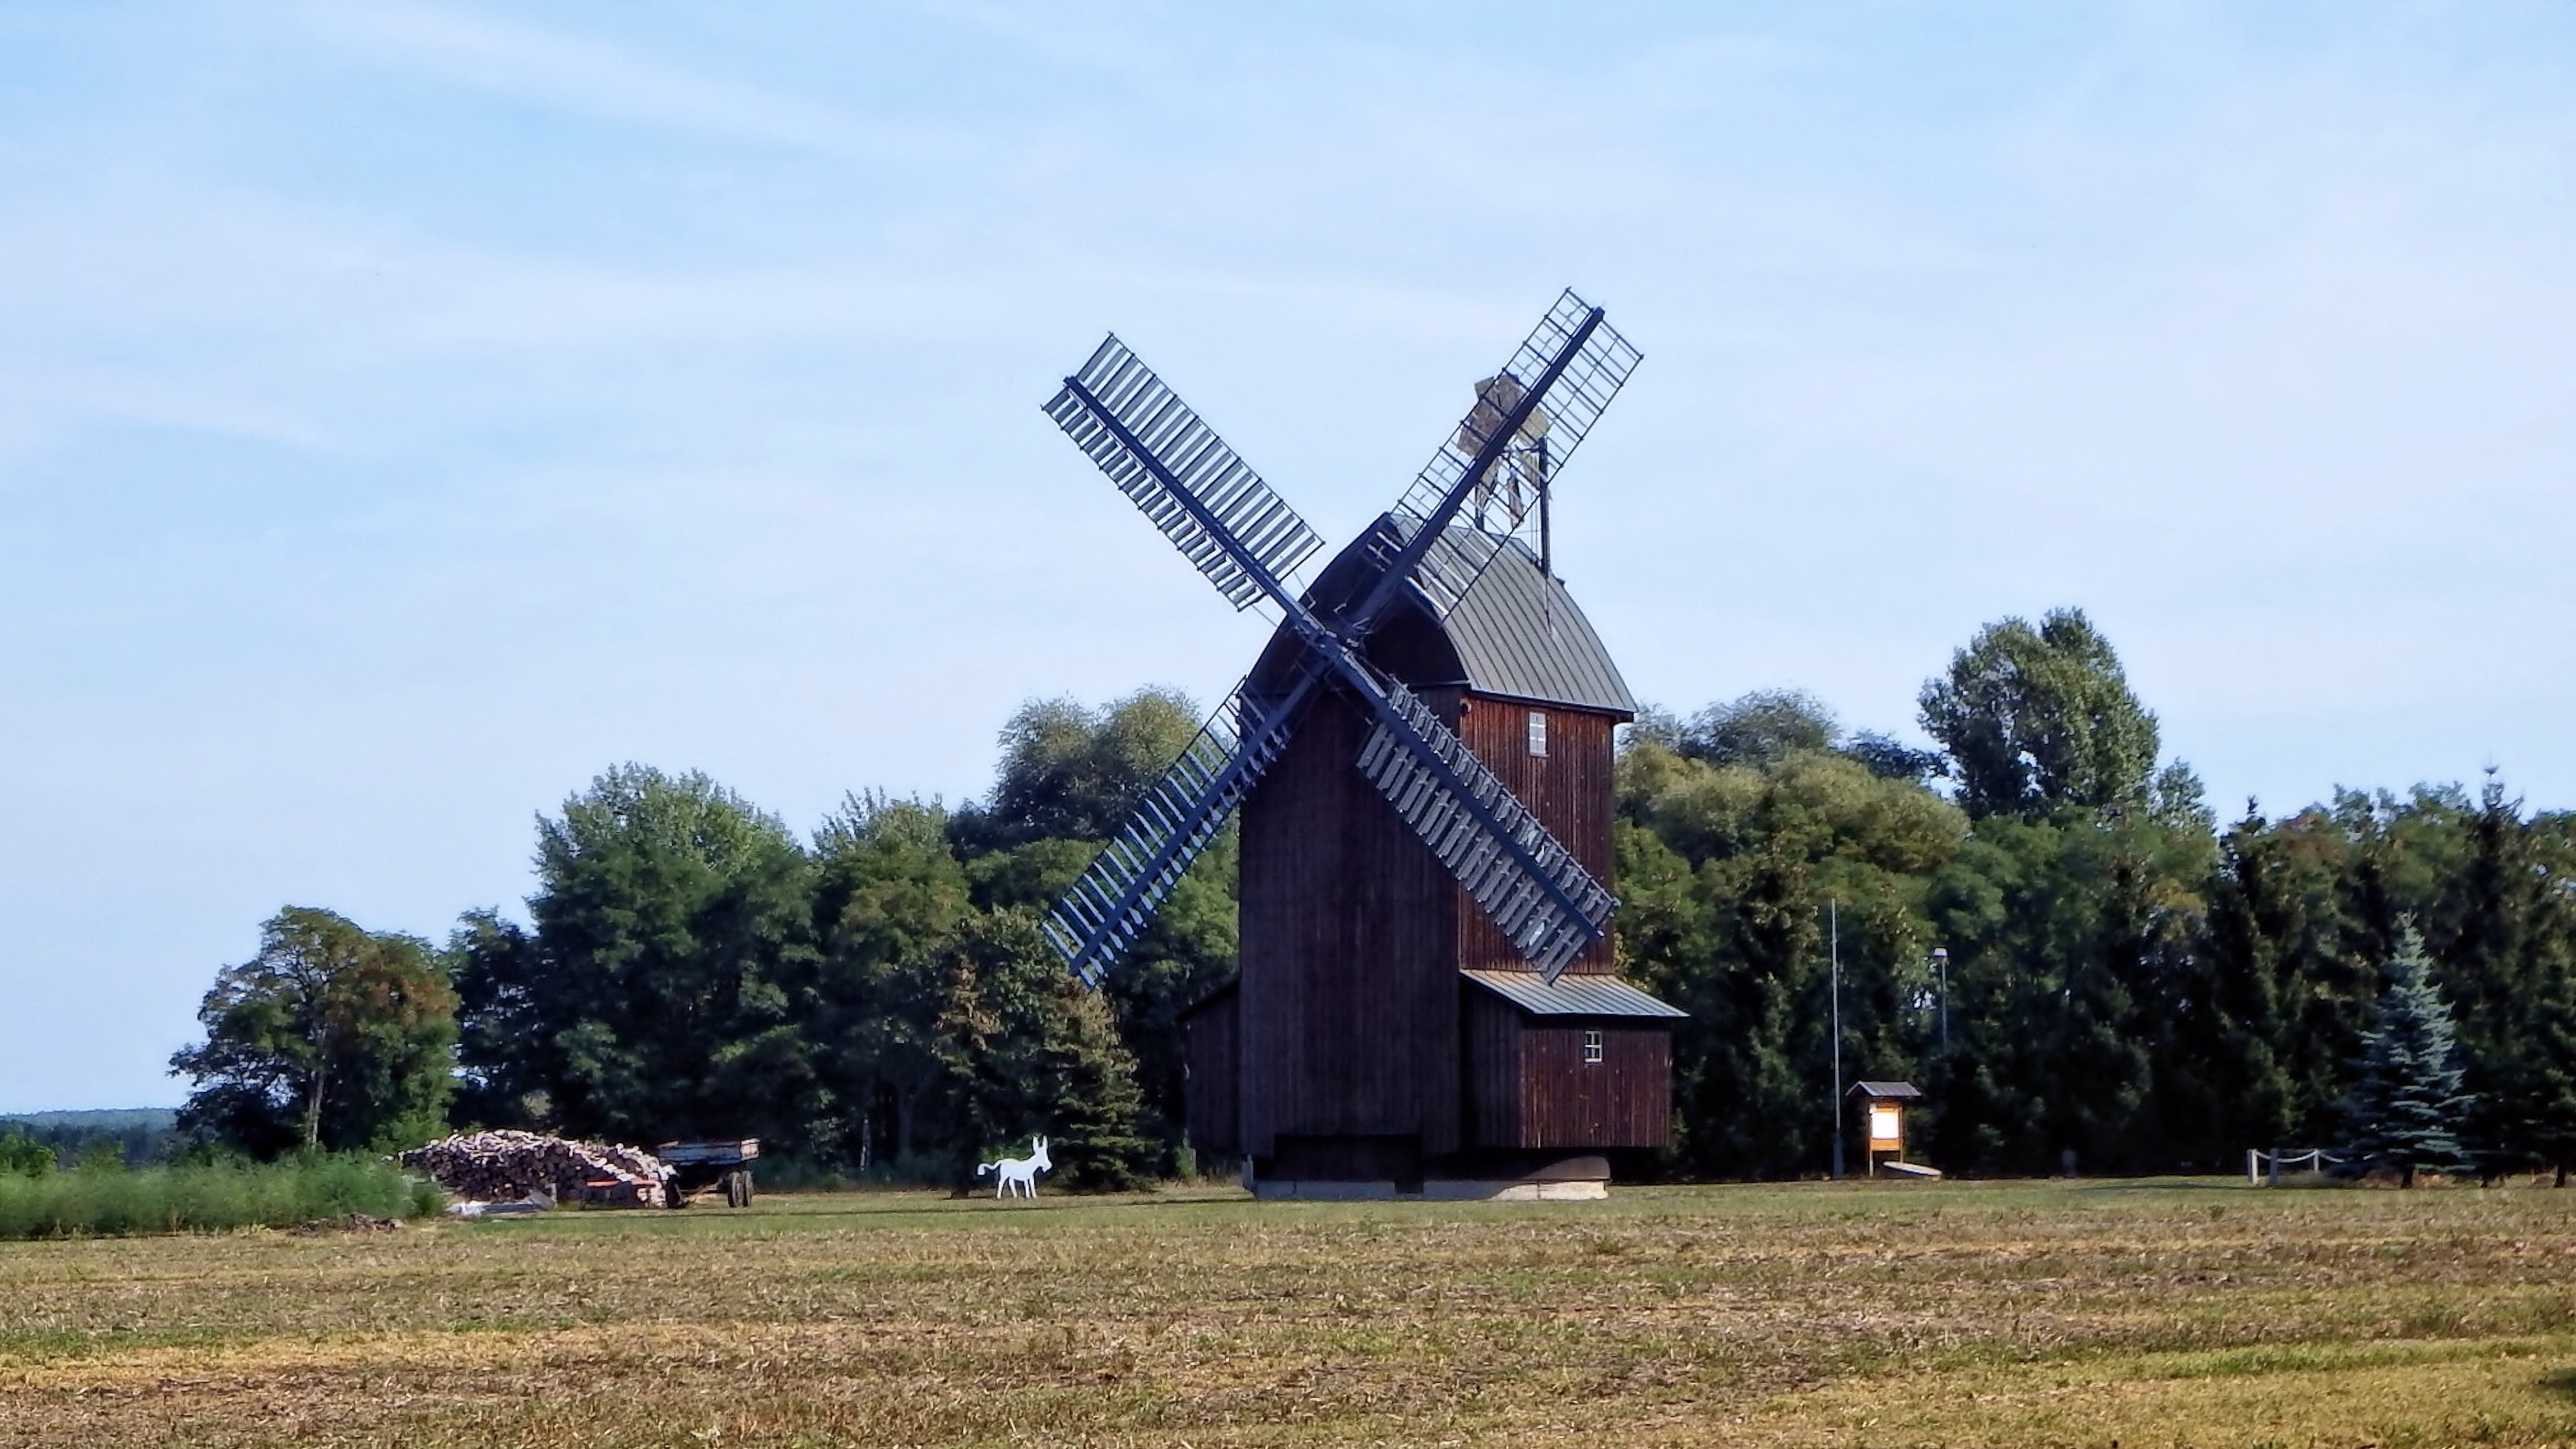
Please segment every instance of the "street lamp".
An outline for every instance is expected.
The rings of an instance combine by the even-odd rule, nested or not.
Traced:
[[[1949,954],[1945,947],[1935,947],[1930,954],[1938,976],[1940,1039],[1941,1051],[1946,1060],[1950,1047],[1947,1006],[1947,967],[1949,963]]]

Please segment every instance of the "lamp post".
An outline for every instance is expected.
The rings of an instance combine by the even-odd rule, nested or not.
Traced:
[[[1838,900],[1829,899],[1829,992],[1831,1001],[1833,1120],[1831,1156],[1831,1177],[1840,1181],[1845,1175],[1841,1114],[1843,1096],[1840,1059],[1839,970],[1838,941]]]
[[[1940,1045],[1942,1055],[1946,1060],[1950,1047],[1947,1006],[1947,967],[1949,963],[1949,954],[1944,947],[1935,947],[1930,954],[1938,976]]]

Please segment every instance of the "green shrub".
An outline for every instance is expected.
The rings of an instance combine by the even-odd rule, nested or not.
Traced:
[[[437,1213],[442,1201],[435,1187],[407,1176],[380,1159],[358,1156],[318,1156],[263,1165],[191,1164],[122,1171],[91,1171],[37,1176],[0,1172],[0,1239],[129,1235],[217,1230],[251,1226],[283,1227],[358,1214],[374,1217],[410,1217]]]
[[[128,1166],[125,1147],[114,1138],[99,1138],[89,1142],[80,1149],[73,1163],[73,1171],[87,1173],[114,1172],[122,1171]]]
[[[49,1146],[20,1129],[14,1129],[0,1136],[0,1176],[13,1175],[39,1177],[51,1174],[56,1168],[56,1155]]]

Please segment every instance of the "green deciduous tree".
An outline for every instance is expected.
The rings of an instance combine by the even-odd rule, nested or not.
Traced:
[[[1617,865],[1622,904],[1617,940],[1624,972],[1690,1014],[1675,1036],[1676,1164],[1694,1175],[1775,1175],[1821,1168],[1829,1152],[1831,1123],[1825,920],[1829,902],[1839,902],[1844,972],[1845,1061],[1852,1075],[1913,1075],[1929,1031],[1927,886],[1958,846],[1966,824],[1955,809],[1918,785],[1885,778],[1824,749],[1794,745],[1756,763],[1692,760],[1646,738],[1632,741],[1620,764]]]
[[[972,1188],[974,1163],[1036,1135],[1047,1135],[1061,1183],[1078,1190],[1134,1187],[1152,1167],[1153,1145],[1138,1133],[1140,1105],[1133,1059],[1119,1038],[1106,1001],[1073,979],[1038,933],[1035,917],[1016,908],[978,916],[943,966],[932,1037],[950,1095],[953,1180],[960,1192]]]
[[[2404,925],[2386,968],[2386,987],[2373,1014],[2347,1108],[2350,1152],[2368,1167],[2399,1171],[2406,1186],[2412,1186],[2419,1170],[2455,1170],[2467,1162],[2457,1132],[2471,1102],[2465,1093],[2450,1012],[2435,984],[2422,937],[2410,922]]]
[[[925,1151],[947,1130],[949,1066],[939,1053],[938,1015],[949,972],[975,917],[967,873],[948,846],[945,814],[932,805],[855,796],[816,835],[816,928],[821,957],[805,996],[805,1015],[834,1141],[815,1144],[863,1171]]]
[[[51,1148],[22,1129],[14,1128],[5,1133],[0,1133],[0,1172],[28,1176],[50,1175],[57,1167],[56,1154]]]
[[[1681,730],[1678,753],[1716,765],[1743,764],[1756,765],[1780,759],[1794,750],[1823,751],[1832,747],[1840,735],[1840,725],[1831,710],[1806,691],[1784,689],[1754,690],[1732,701],[1703,709]]]
[[[453,1085],[457,1001],[443,964],[415,937],[372,933],[329,911],[289,906],[263,925],[259,951],[248,963],[223,969],[197,1014],[207,1039],[174,1055],[171,1067],[195,1083],[181,1124],[265,1157],[295,1148],[339,1150],[405,1145],[435,1135]]]
[[[1922,727],[1947,750],[1958,785],[1958,801],[1972,816],[2007,815],[2037,818],[2063,808],[2143,807],[2149,804],[2158,747],[2158,724],[2131,693],[2114,650],[2079,609],[2050,611],[2036,628],[2017,617],[1989,625],[1955,655],[1946,676],[1927,683],[1920,696]]]
[[[1013,716],[1000,735],[1001,760],[996,783],[989,797],[960,809],[951,825],[962,853],[970,857],[1046,839],[1106,840],[1120,827],[1138,799],[1167,770],[1199,728],[1198,709],[1185,695],[1152,687],[1094,710],[1067,699],[1028,702]]]
[[[1149,688],[1095,710],[1064,700],[1030,702],[1002,733],[1002,763],[990,798],[960,811],[950,830],[966,863],[978,907],[1045,912],[1075,879],[1200,727],[1196,708],[1177,692]],[[1143,1107],[1137,1130],[1155,1144],[1155,1165],[1162,1171],[1176,1167],[1183,1138],[1185,1061],[1181,1015],[1233,973],[1237,952],[1236,913],[1237,835],[1229,823],[1163,904],[1154,922],[1102,985],[1119,1034],[1133,1060]]]
[[[738,1134],[802,1141],[808,1134],[816,1084],[791,994],[814,970],[812,862],[782,824],[706,778],[629,765],[609,770],[540,826],[532,931],[519,931],[490,916],[469,919],[458,943],[460,984],[469,1021],[465,1058],[481,1103],[502,1111],[541,1097],[561,1128],[633,1141]]]

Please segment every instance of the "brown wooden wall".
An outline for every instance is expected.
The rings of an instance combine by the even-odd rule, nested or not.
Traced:
[[[1533,1148],[1660,1148],[1666,1144],[1670,1117],[1670,1032],[1660,1024],[1648,1026],[1613,1019],[1593,1020],[1550,1018],[1525,1024],[1521,1035],[1522,1115],[1519,1146]],[[1590,1064],[1581,1059],[1585,1030],[1600,1030],[1604,1038],[1604,1061]]]
[[[1614,890],[1612,839],[1616,718],[1611,715],[1470,695],[1454,725],[1469,748],[1599,882]],[[1517,969],[1526,963],[1465,895],[1454,885],[1452,910],[1459,919],[1457,964],[1463,969]],[[1611,940],[1607,935],[1567,967],[1577,973],[1610,973],[1616,969]],[[1534,708],[1548,715],[1548,755],[1534,758],[1527,750],[1527,717]]]
[[[1617,1018],[1584,1019],[1530,1016],[1480,987],[1466,988],[1468,1106],[1474,1147],[1497,1149],[1576,1149],[1661,1148],[1667,1144],[1670,1114],[1670,1034],[1664,1023]],[[1581,1059],[1585,1031],[1603,1032],[1604,1061],[1588,1064]]]
[[[1239,993],[1230,986],[1190,1012],[1183,1020],[1185,1047],[1184,1116],[1187,1138],[1198,1150],[1229,1154],[1240,1153],[1239,1086]]]
[[[1471,1146],[1486,1148],[1516,1148],[1520,1146],[1522,1107],[1520,1041],[1524,1014],[1491,992],[1461,980],[1465,1011],[1468,1129]]]
[[[1418,1136],[1423,1155],[1458,1151],[1462,1124],[1458,986],[1453,947],[1457,891],[1433,857],[1355,767],[1370,719],[1360,703],[1332,690],[1321,692],[1242,810],[1240,1019],[1243,1151],[1268,1159],[1277,1137]],[[1424,692],[1425,703],[1454,724],[1457,692]]]

